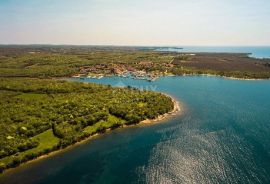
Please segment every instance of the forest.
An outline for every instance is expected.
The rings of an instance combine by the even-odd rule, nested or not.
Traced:
[[[67,81],[67,78],[80,73],[83,68],[98,68],[95,66],[102,66],[99,72],[104,73],[103,68],[111,70],[115,66],[129,68],[136,71],[154,72],[158,76],[162,75],[211,74],[230,77],[268,79],[270,78],[270,60],[250,58],[247,54],[217,54],[205,53],[193,54],[155,51],[156,48],[134,47],[62,46],[46,46],[35,45],[31,46],[0,46],[0,156],[0,171],[13,167],[44,154],[66,147],[97,133],[103,133],[108,129],[112,129],[132,124],[136,124],[145,119],[152,119],[173,109],[173,103],[171,98],[159,93],[130,88],[117,88],[105,85],[89,84]]]
[[[145,119],[152,119],[173,109],[173,101],[168,97],[159,93],[147,91],[142,91],[132,88],[116,88],[110,86],[75,82],[59,80],[22,78],[0,78],[0,115],[1,119],[0,124],[0,167],[1,171],[15,166],[49,152],[60,149],[75,143],[97,133],[103,133],[109,128],[113,129],[125,125],[136,124]]]
[[[181,76],[187,74],[194,75],[209,74],[221,76],[249,79],[270,79],[270,59],[263,59],[251,58],[247,53],[185,53],[165,52],[155,51],[159,48],[151,47],[112,47],[90,46],[59,46],[31,45],[29,46],[0,46],[0,77],[14,77],[49,78],[70,77],[81,72],[81,68],[93,67],[104,64],[110,66],[118,65],[135,70],[142,70],[155,73],[160,76],[165,75],[177,75]],[[151,63],[148,65],[144,65],[140,63]],[[100,74],[105,74],[101,69]],[[86,72],[81,74],[87,75]]]

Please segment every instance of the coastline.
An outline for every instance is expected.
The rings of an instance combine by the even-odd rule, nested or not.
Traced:
[[[106,133],[108,133],[113,130],[117,130],[126,128],[131,127],[141,126],[145,125],[149,125],[161,122],[168,119],[173,116],[177,115],[181,110],[180,102],[173,97],[167,94],[163,93],[162,94],[164,95],[171,98],[172,102],[173,102],[174,106],[173,110],[164,114],[158,116],[157,118],[153,119],[146,119],[142,121],[137,124],[128,125],[124,125],[120,127],[116,128],[109,128],[103,133],[96,133],[82,140],[75,143],[64,148],[53,151],[43,155],[39,156],[38,157],[20,164],[19,166],[13,168],[9,168],[0,173],[0,177],[4,175],[4,174],[8,174],[8,173],[16,170],[17,169],[32,163],[37,162],[42,160],[64,152],[69,150],[75,148],[75,147],[85,143],[105,134]]]
[[[230,80],[235,80],[252,81],[259,81],[270,80],[270,78],[245,78],[237,77],[222,75],[207,73],[198,74],[196,73],[184,73],[182,74],[164,74],[157,77],[157,78],[166,77],[174,77],[191,76],[202,76],[213,77],[217,77],[224,78]],[[46,78],[44,79],[62,80],[67,80],[67,81],[71,79],[76,79],[80,78],[80,77],[68,76],[65,76],[61,77],[56,77]],[[0,76],[0,78],[22,78],[37,79],[41,79],[37,77],[19,76]],[[121,77],[126,78],[120,75],[107,75],[109,74],[102,76],[104,77]],[[84,76],[81,78],[86,78],[88,77]],[[142,80],[140,79],[134,79],[137,80]],[[98,78],[95,79],[99,80]],[[144,80],[146,79],[141,79]]]
[[[159,115],[157,118],[153,119],[148,119],[141,121],[138,125],[152,124],[155,123],[160,122],[164,120],[166,120],[171,117],[175,115],[176,115],[181,112],[181,109],[180,102],[178,101],[173,97],[167,94],[163,93],[162,94],[167,96],[170,97],[174,105],[174,106],[173,110],[169,112],[162,115]]]
[[[201,76],[214,77],[218,77],[230,80],[234,80],[249,81],[263,81],[270,80],[270,78],[241,78],[230,76],[220,75],[207,73],[197,74],[196,73],[190,74],[185,74],[185,73],[181,75],[177,74],[166,74],[158,76],[157,79],[163,77],[174,77],[191,76]],[[72,78],[77,79],[75,78],[80,78],[78,77],[60,77],[62,78],[58,78],[58,80],[64,80]],[[106,75],[103,77],[114,77],[118,75],[116,75]],[[118,77],[122,77],[124,76],[120,76]],[[139,80],[141,79],[137,79],[135,80]],[[144,78],[143,80],[145,80]]]
[[[173,110],[162,115],[159,115],[157,118],[153,119],[147,119],[142,121],[137,124],[131,125],[124,125],[120,127],[116,128],[117,130],[126,128],[131,127],[141,126],[154,124],[155,123],[159,123],[170,118],[171,117],[179,113],[179,111],[183,111],[180,105],[180,102],[178,101],[173,97],[167,94],[163,93],[161,94],[168,96],[172,101],[174,105],[174,106]],[[0,173],[0,176],[6,173],[31,163],[36,162],[41,160],[55,155],[62,152],[72,149],[78,145],[82,144],[103,135],[105,133],[96,133],[80,141],[61,149],[56,150],[51,152],[50,153],[39,156],[38,157],[23,163],[16,167],[7,169],[2,173]],[[253,81],[262,80],[270,80],[268,79],[250,79],[240,78],[228,77],[219,75],[209,74],[185,74],[183,75],[166,75],[163,77],[170,76],[174,76],[178,77],[185,76],[201,76],[214,77],[218,77],[230,80],[241,80],[246,81],[255,80]],[[113,130],[116,130],[113,128],[110,128],[106,129],[106,133],[108,133]],[[60,78],[60,79],[61,80],[65,80],[68,78]],[[58,78],[53,78],[57,80]]]
[[[218,75],[212,74],[199,74],[199,76],[215,77],[225,78],[226,79],[231,80],[235,80],[250,81],[256,81],[261,80],[259,81],[264,80],[269,80],[270,78],[240,78],[229,76]]]
[[[214,77],[218,77],[230,80],[234,80],[249,81],[259,81],[270,80],[270,78],[239,78],[230,76],[220,75],[210,74],[204,73],[206,74],[191,74],[175,75],[166,75],[169,76],[175,76],[173,77],[177,76],[175,77],[180,76],[178,77],[185,76],[199,76]]]

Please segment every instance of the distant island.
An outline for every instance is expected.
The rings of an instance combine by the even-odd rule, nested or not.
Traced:
[[[0,171],[20,165],[20,164],[56,150],[64,148],[98,133],[103,133],[108,130],[136,124],[150,120],[158,119],[165,114],[178,110],[177,104],[171,97],[157,92],[143,91],[131,87],[117,88],[106,85],[89,84],[67,81],[67,78],[76,77],[83,78],[87,77],[96,78],[101,78],[105,76],[113,76],[130,77],[136,79],[153,81],[162,76],[185,75],[197,75],[206,74],[245,79],[270,79],[270,59],[249,58],[248,54],[218,53],[185,53],[156,51],[156,48],[134,47],[68,46],[55,46],[32,45],[28,46],[0,46],[0,112],[1,118],[0,127]]]

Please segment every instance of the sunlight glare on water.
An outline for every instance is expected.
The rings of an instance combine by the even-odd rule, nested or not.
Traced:
[[[71,79],[81,82],[93,82],[114,85],[120,84],[125,86],[129,85],[144,88],[149,88],[172,95],[181,102],[182,113],[164,122],[148,126],[142,126],[113,131],[93,140],[50,158],[31,164],[7,174],[0,180],[7,184],[16,183],[50,184],[55,183],[75,184],[94,183],[146,183],[153,184],[184,183],[200,183],[204,184],[217,183],[235,183],[248,184],[259,183],[266,184],[270,183],[270,80],[252,81],[230,80],[218,77],[187,76],[189,77],[163,77],[152,83],[146,81],[115,77],[105,77],[101,79]]]

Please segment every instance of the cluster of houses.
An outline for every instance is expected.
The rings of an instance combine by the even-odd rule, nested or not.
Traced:
[[[170,63],[154,63],[150,61],[140,61],[142,62],[135,63],[129,64],[131,63],[120,63],[98,64],[90,66],[86,66],[80,67],[80,69],[79,74],[72,76],[75,77],[85,77],[85,76],[93,78],[101,78],[104,76],[109,76],[113,75],[125,77],[131,77],[137,79],[143,79],[147,80],[152,81],[156,80],[162,74],[157,71],[151,72],[146,72],[145,68],[151,68],[155,67],[157,64],[162,67],[170,68],[174,65]],[[145,69],[138,69],[140,68],[144,68]]]

